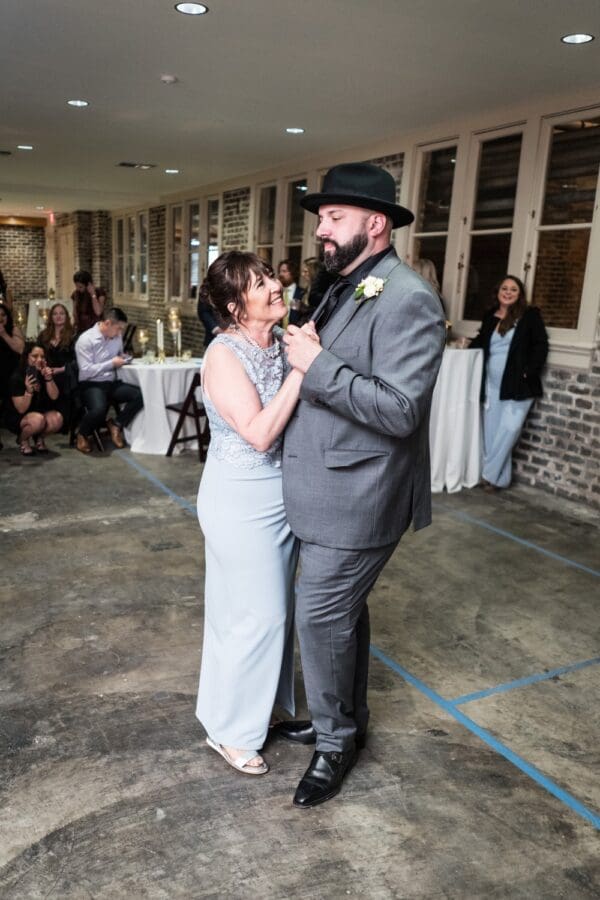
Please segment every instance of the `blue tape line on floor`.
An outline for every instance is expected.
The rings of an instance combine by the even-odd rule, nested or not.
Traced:
[[[506,530],[492,525],[484,520],[479,519],[461,511],[453,511],[449,510],[441,504],[433,503],[433,509],[437,512],[442,512],[452,517],[483,528],[498,535],[509,539],[519,544],[535,551],[552,559],[563,563],[569,566],[592,575],[596,577],[600,577],[600,571],[584,565],[552,551],[546,549],[532,542],[517,536]]]
[[[417,689],[482,740],[492,749],[501,755],[575,812],[591,823],[600,831],[600,817],[528,763],[461,712],[451,701],[447,701],[388,657],[377,646],[371,645],[370,650],[372,655]],[[195,516],[197,511],[190,503],[167,487],[164,483],[124,451],[118,451],[120,457],[183,508]]]
[[[496,694],[510,691],[520,687],[545,681],[560,675],[578,671],[587,667],[600,664],[600,656],[573,664],[560,667],[550,670],[546,672],[524,677],[513,681],[459,697],[449,702],[456,706],[461,705]]]
[[[563,789],[537,769],[455,707],[453,703],[446,700],[417,678],[404,669],[376,646],[372,645],[370,649],[372,655],[418,690],[457,721],[478,737],[492,749],[511,763],[557,799],[600,830],[600,815],[589,809],[572,795]]]
[[[197,515],[196,507],[166,486],[160,479],[134,459],[127,451],[119,450],[117,452],[118,456],[167,495],[185,510],[195,516]]]

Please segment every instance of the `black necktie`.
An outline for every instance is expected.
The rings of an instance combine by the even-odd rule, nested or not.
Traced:
[[[351,283],[347,279],[342,279],[335,283],[330,292],[325,305],[318,317],[316,324],[321,331],[329,320],[338,305],[340,298],[344,291]]]

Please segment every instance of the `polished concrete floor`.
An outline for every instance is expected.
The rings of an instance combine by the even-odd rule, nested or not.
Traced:
[[[83,457],[57,438],[47,459],[21,460],[12,444],[0,454],[0,747],[0,896],[4,898],[372,898],[519,898],[523,900],[600,897],[600,570],[598,515],[524,488],[489,496],[477,490],[436,497],[433,527],[405,537],[377,585],[372,600],[371,727],[368,745],[337,799],[307,812],[291,808],[291,795],[312,751],[274,739],[264,751],[273,768],[266,778],[251,779],[232,772],[208,747],[193,714],[202,630],[203,546],[193,507],[201,468],[192,453],[169,459],[119,452]]]

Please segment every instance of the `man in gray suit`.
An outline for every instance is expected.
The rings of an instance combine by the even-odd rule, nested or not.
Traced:
[[[326,174],[321,192],[305,196],[301,205],[320,216],[317,236],[323,245],[326,268],[339,275],[315,313],[316,341],[309,327],[290,326],[285,338],[289,362],[305,373],[298,406],[286,429],[283,456],[284,499],[290,526],[301,542],[296,618],[308,704],[312,722],[283,722],[276,729],[283,737],[306,744],[316,742],[316,752],[296,791],[293,805],[307,809],[338,794],[344,777],[356,760],[357,750],[364,746],[368,722],[367,683],[370,633],[367,598],[378,576],[411,521],[416,531],[431,523],[431,510],[428,426],[431,398],[442,354],[445,334],[444,317],[439,299],[429,286],[399,259],[391,245],[391,229],[413,222],[413,214],[396,203],[394,178],[383,169],[363,162],[336,166]]]

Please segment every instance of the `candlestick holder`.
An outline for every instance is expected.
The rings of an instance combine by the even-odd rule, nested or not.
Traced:
[[[164,364],[166,360],[165,351],[159,349],[158,351],[157,358],[157,362],[160,364]]]
[[[174,346],[173,354],[176,361],[181,361],[181,329],[178,327],[170,329],[171,336],[173,341],[173,348]]]

